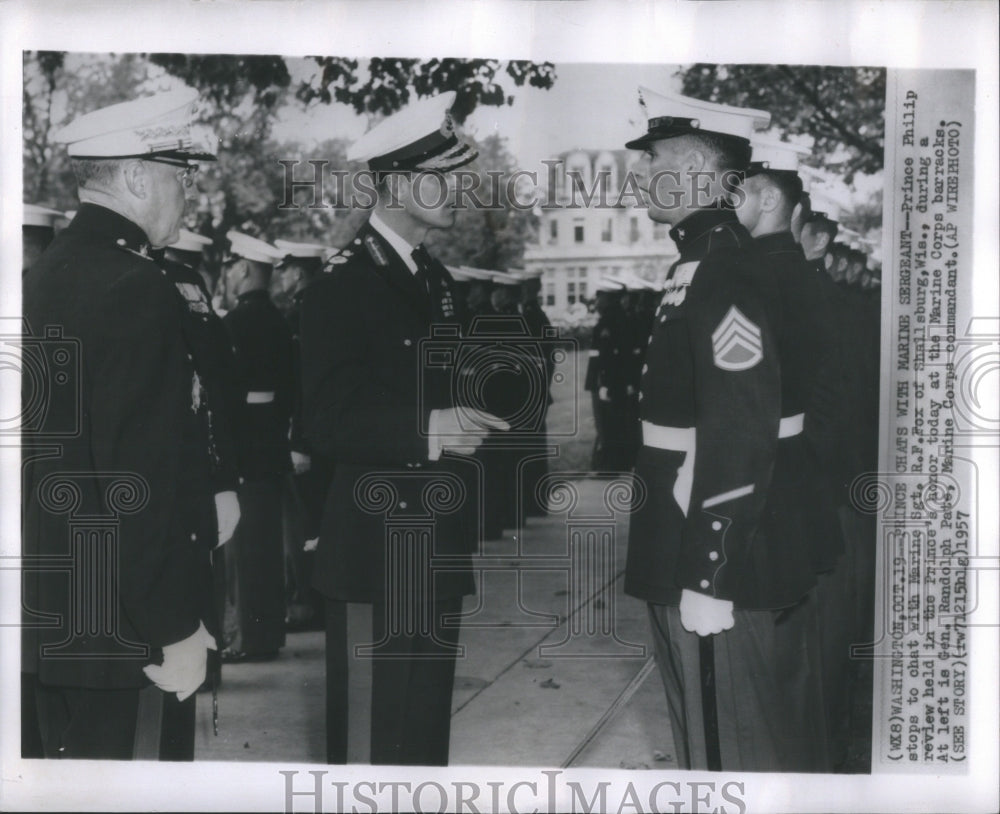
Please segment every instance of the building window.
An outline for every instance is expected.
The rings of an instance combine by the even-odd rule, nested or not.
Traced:
[[[567,302],[571,305],[576,303],[576,283],[571,281],[567,283]]]
[[[601,234],[601,242],[612,242],[612,236],[613,222],[611,218],[607,218],[604,223]]]
[[[577,243],[584,243],[584,224],[582,219],[574,221],[574,241]]]
[[[577,276],[581,279],[586,279],[588,274],[588,269],[586,266],[578,267]]]
[[[661,223],[655,223],[653,229],[653,236],[654,240],[664,240],[667,235],[667,228],[665,224]]]
[[[636,243],[639,239],[639,224],[638,217],[630,217],[629,239],[630,243]]]
[[[556,301],[555,290],[555,286],[553,282],[545,282],[545,304],[548,306],[554,306]]]
[[[550,243],[555,243],[558,239],[558,222],[554,217],[549,220],[549,237]]]
[[[588,286],[587,281],[583,280],[579,282],[578,288],[579,296],[581,301],[585,300],[587,296]]]

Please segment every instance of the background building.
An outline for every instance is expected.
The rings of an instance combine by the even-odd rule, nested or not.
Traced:
[[[526,245],[523,264],[527,271],[542,270],[542,302],[550,318],[557,319],[580,309],[574,305],[593,299],[594,285],[600,276],[632,273],[660,284],[678,255],[666,225],[653,223],[642,206],[638,206],[638,189],[626,185],[627,174],[640,156],[638,152],[623,150],[573,150],[558,155],[559,167],[550,177],[557,186],[543,197],[547,205],[539,210],[540,220],[537,243]]]

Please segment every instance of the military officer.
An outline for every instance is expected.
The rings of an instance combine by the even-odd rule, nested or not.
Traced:
[[[279,240],[274,245],[285,255],[272,277],[271,297],[285,317],[292,335],[294,356],[293,372],[295,377],[294,404],[291,423],[290,444],[293,471],[286,476],[283,493],[283,517],[287,605],[286,625],[290,630],[314,627],[321,624],[322,608],[311,587],[311,574],[315,553],[313,547],[306,551],[306,543],[318,539],[323,502],[331,474],[331,463],[320,456],[314,455],[305,439],[302,423],[300,346],[300,316],[302,297],[306,288],[322,271],[324,259],[330,252],[325,245]]]
[[[235,360],[226,328],[221,319],[213,310],[202,272],[204,250],[212,245],[212,239],[182,228],[178,239],[156,254],[163,254],[158,260],[166,276],[173,284],[186,316],[182,324],[185,341],[198,377],[200,390],[196,411],[203,422],[208,441],[209,479],[204,485],[215,497],[219,546],[233,537],[240,513],[237,492],[239,475],[237,462],[238,458],[234,423],[239,407],[240,395],[235,375]],[[224,551],[220,548],[212,551],[212,562],[215,608],[214,629],[220,629],[224,617],[225,583]],[[221,667],[218,651],[213,651],[209,658],[209,678],[203,688],[216,689],[221,679]]]
[[[449,112],[455,96],[452,92],[416,102],[378,124],[351,147],[347,158],[364,162],[377,179],[378,198],[369,220],[302,297],[301,333],[305,435],[313,449],[334,459],[334,475],[327,495],[313,584],[326,597],[328,762],[344,763],[349,755],[349,717],[351,676],[371,674],[370,749],[349,756],[374,763],[443,765],[447,763],[458,621],[463,596],[475,591],[468,556],[475,550],[478,519],[478,468],[469,457],[490,430],[508,426],[491,415],[460,407],[453,377],[463,315],[448,271],[422,245],[429,229],[450,229],[456,218],[453,171],[474,160],[476,152],[456,136]],[[425,522],[432,517],[434,531],[401,548],[395,528]],[[368,621],[371,631],[358,633]]]
[[[521,281],[519,310],[526,323],[529,334],[539,339],[550,335],[551,323],[541,305],[540,297],[541,287],[541,270],[534,272],[522,272],[518,275]],[[526,516],[544,516],[545,508],[539,503],[536,489],[538,484],[548,471],[548,459],[544,457],[533,457],[531,461],[526,462],[523,471],[521,497]],[[541,449],[545,447],[547,442],[546,420],[547,412],[553,401],[550,390],[554,373],[554,363],[550,355],[543,352],[540,358],[535,358],[534,362],[544,367],[545,395],[545,405],[539,418],[538,429],[533,442]]]
[[[38,720],[46,757],[128,759],[192,759],[194,747],[194,693],[205,677],[207,652],[217,646],[206,625],[212,616],[209,552],[217,541],[212,492],[202,486],[209,478],[208,438],[197,414],[200,379],[184,339],[185,314],[175,289],[150,251],[177,240],[197,161],[215,158],[194,125],[197,91],[188,88],[117,104],[80,116],[53,137],[67,147],[81,202],[75,216],[24,277],[24,314],[43,354],[48,346],[63,377],[54,379],[40,424],[25,428],[24,545],[29,564],[39,558],[62,563],[62,571],[25,571],[23,667],[35,677]],[[39,625],[40,613],[59,623]],[[78,527],[98,523],[81,537]]]
[[[223,319],[233,345],[239,389],[243,396],[236,422],[239,444],[241,481],[239,492],[242,521],[226,551],[227,597],[226,648],[222,651],[223,662],[273,658],[284,644],[285,598],[281,502],[282,479],[291,469],[289,434],[294,399],[293,342],[287,323],[269,297],[268,290],[274,265],[282,258],[282,252],[266,242],[235,231],[229,231],[230,253],[223,265],[227,313]]]
[[[621,302],[625,289],[624,283],[604,276],[598,281],[595,289],[597,298],[595,307],[599,315],[593,333],[585,388],[590,390],[596,430],[592,467],[597,472],[620,472],[628,469],[628,402],[626,374],[626,359],[628,340],[627,320]]]
[[[740,224],[730,202],[739,173],[748,168],[752,129],[767,126],[769,114],[642,90],[644,100],[657,108],[646,133],[625,146],[644,151],[635,171],[652,219],[668,224],[681,256],[670,273],[647,350],[640,401],[643,440],[635,472],[642,484],[630,525],[625,591],[646,601],[681,767],[735,770],[791,770],[799,765],[798,752],[814,736],[807,713],[789,693],[786,670],[801,676],[798,653],[788,653],[775,636],[782,611],[801,601],[816,580],[808,548],[800,541],[762,533],[779,438],[798,431],[796,424],[781,422],[781,379],[776,334],[767,305],[774,287],[746,228]]]

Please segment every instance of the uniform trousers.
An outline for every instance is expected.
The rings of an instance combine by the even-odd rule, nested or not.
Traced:
[[[358,729],[365,726],[364,715],[357,715],[359,709],[370,708],[370,763],[375,764],[404,765],[444,765],[448,764],[452,696],[459,629],[442,625],[442,616],[461,612],[461,597],[433,602],[433,631],[388,631],[384,603],[362,604],[326,599],[327,763],[364,762],[365,755],[348,745],[357,742]],[[376,652],[369,654],[357,651],[377,642]]]
[[[829,770],[818,653],[818,626],[815,600],[809,595],[801,603],[785,611],[757,610],[734,610],[735,626],[708,639],[714,663],[711,677],[702,669],[700,637],[682,628],[679,607],[647,603],[658,666],[664,684],[678,765],[683,769],[708,770],[714,739],[723,771],[825,772]],[[714,721],[707,716],[702,691],[706,685],[714,691]]]
[[[180,703],[174,693],[165,693],[153,686],[142,689],[101,689],[49,686],[36,681],[34,695],[45,758],[131,760],[192,761],[194,757],[195,695]]]
[[[869,645],[874,638],[873,622],[875,583],[875,530],[872,518],[863,517],[848,507],[841,507],[838,512],[844,539],[844,550],[831,572],[820,575],[817,594],[821,623],[824,696],[832,762],[835,766],[846,760],[859,663],[859,657],[852,656],[852,647]]]
[[[227,584],[227,601],[225,643],[228,648],[251,656],[275,654],[285,643],[285,593],[282,521],[282,476],[275,475],[246,480],[239,488],[240,521],[233,537],[225,546],[225,564]]]

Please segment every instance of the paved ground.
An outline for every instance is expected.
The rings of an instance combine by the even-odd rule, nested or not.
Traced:
[[[478,562],[481,568],[479,596],[467,598],[461,640],[466,652],[458,662],[453,705],[451,760],[452,765],[563,766],[651,769],[674,768],[673,746],[659,675],[650,660],[645,606],[621,592],[628,514],[607,509],[615,493],[610,481],[575,479],[576,509],[529,521],[521,534],[488,544]],[[322,632],[291,633],[277,661],[226,665],[219,697],[219,736],[212,736],[210,695],[199,695],[196,757],[200,760],[324,763],[324,656]],[[870,749],[870,699],[861,699],[854,714],[858,722],[846,771],[867,772]],[[350,745],[351,762],[367,762],[366,730],[362,726]],[[574,581],[569,580],[569,566],[575,556]],[[364,718],[364,700],[353,712]]]
[[[647,668],[643,681],[634,683],[649,658],[644,604],[622,594],[627,515],[609,511],[604,497],[610,481],[574,480],[578,498],[575,512],[530,519],[520,536],[489,543],[483,553],[479,596],[467,598],[461,641],[466,651],[458,664],[453,706],[451,761],[454,765],[560,766],[576,754],[573,766],[670,768],[673,750],[658,673]],[[277,661],[226,665],[219,697],[219,736],[212,735],[210,695],[199,695],[197,758],[201,760],[324,762],[323,633],[291,633]],[[587,737],[626,687],[636,692],[591,743]],[[580,566],[572,572],[586,575],[572,584],[568,573],[574,553]],[[352,754],[363,760],[364,743],[352,743]]]

